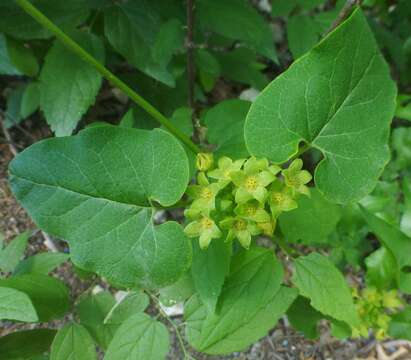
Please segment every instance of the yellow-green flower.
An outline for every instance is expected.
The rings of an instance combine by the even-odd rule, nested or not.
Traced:
[[[237,187],[235,194],[235,201],[238,203],[244,203],[254,198],[263,204],[267,195],[267,191],[266,187],[275,180],[275,172],[278,170],[276,166],[269,167],[267,159],[258,159],[251,157],[244,165],[244,170],[231,173],[231,178],[233,182]]]
[[[281,212],[289,211],[294,209],[298,207],[298,205],[294,198],[295,198],[294,192],[291,188],[286,186],[281,181],[275,181],[271,186],[268,197],[268,203],[273,216],[277,217]]]
[[[233,160],[227,157],[221,157],[218,161],[218,168],[208,172],[208,176],[211,178],[216,179],[223,183],[223,187],[224,186],[231,182],[231,173],[235,172],[240,170],[245,160],[243,159],[233,161]]]
[[[184,231],[188,237],[199,237],[199,244],[201,249],[206,249],[209,245],[212,239],[220,238],[222,234],[220,230],[213,220],[209,217],[205,216],[198,220],[194,221],[190,223],[185,227]]]
[[[305,184],[309,183],[312,179],[312,175],[306,170],[302,170],[303,162],[301,159],[295,159],[290,165],[287,169],[282,170],[282,174],[285,180],[285,184],[291,188],[296,192],[309,196],[309,188]]]
[[[237,238],[242,246],[247,249],[250,247],[252,236],[260,234],[262,232],[258,228],[255,222],[249,221],[239,217],[230,217],[220,222],[220,226],[224,229],[228,230],[228,234],[226,240],[226,241],[230,241]]]
[[[270,222],[271,218],[268,212],[264,209],[264,205],[255,200],[248,201],[250,202],[237,205],[234,211],[238,216],[244,219],[253,221],[259,223]]]
[[[383,305],[385,308],[394,309],[400,308],[404,305],[398,295],[398,291],[394,289],[394,290],[387,291],[383,293],[382,300]]]
[[[196,166],[198,170],[202,171],[206,171],[210,169],[213,165],[214,160],[213,155],[212,153],[199,153],[197,156],[196,162]]]
[[[215,210],[215,199],[218,192],[220,191],[221,187],[218,183],[212,183],[210,184],[207,178],[203,172],[200,172],[197,179],[199,185],[193,185],[189,186],[187,190],[187,194],[194,199],[194,200],[190,207],[185,211],[185,215],[190,218],[195,218],[201,214],[205,215],[209,215],[210,211]]]
[[[257,223],[257,227],[261,230],[262,234],[269,237],[273,236],[276,226],[276,219],[274,218],[267,222],[265,222]]]

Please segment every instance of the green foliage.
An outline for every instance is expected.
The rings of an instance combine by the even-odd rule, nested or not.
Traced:
[[[75,323],[69,323],[60,329],[57,333],[51,346],[51,351],[50,360],[68,360],[72,359],[81,360],[96,360],[97,356],[95,347],[92,338],[84,327]]]
[[[34,322],[38,321],[37,314],[29,297],[23,292],[16,290],[12,288],[4,287],[0,287],[0,320],[15,320],[27,322]]]
[[[70,304],[69,293],[67,287],[61,281],[49,276],[37,274],[26,274],[12,277],[0,280],[0,287],[5,287],[14,289],[22,292],[28,295],[38,315],[39,321],[44,322],[61,317],[69,310]]]
[[[316,186],[329,200],[344,203],[359,199],[371,191],[389,158],[387,142],[389,125],[394,109],[396,92],[394,83],[390,79],[387,66],[377,49],[377,45],[361,11],[357,10],[352,16],[303,58],[296,62],[285,72],[271,83],[252,105],[245,124],[245,137],[248,150],[253,156],[266,157],[276,163],[285,162],[298,152],[298,144],[302,141],[323,152],[324,158],[317,167],[315,174]]]
[[[46,329],[35,329],[33,330],[25,330],[9,334],[0,338],[0,353],[4,359],[11,360],[18,360],[30,358],[43,354],[49,349],[54,337],[56,333],[56,330]]]
[[[283,275],[282,267],[271,251],[253,246],[248,252],[244,250],[233,256],[231,263],[230,272],[220,296],[217,313],[209,313],[206,306],[202,304],[198,296],[191,298],[185,309],[185,316],[187,323],[186,334],[191,345],[198,350],[210,354],[228,353],[242,350],[266,334],[295,298],[296,294],[294,290],[280,286]]]
[[[36,127],[43,116],[56,137],[37,142],[16,156],[9,166],[10,184],[14,195],[41,230],[69,244],[68,253],[39,253],[22,260],[29,235],[23,232],[4,248],[0,237],[0,318],[12,322],[45,322],[65,316],[59,330],[20,331],[0,338],[0,357],[7,359],[96,360],[98,348],[106,360],[165,359],[169,348],[169,334],[162,320],[173,326],[185,357],[191,358],[185,342],[198,351],[212,355],[242,351],[268,333],[285,313],[293,327],[312,340],[319,336],[318,322],[328,321],[333,337],[372,336],[383,340],[387,335],[410,339],[410,313],[403,294],[410,293],[411,215],[411,133],[408,127],[409,107],[411,8],[407,1],[364,3],[338,19],[344,1],[298,0],[272,0],[270,9],[251,0],[194,0],[194,28],[189,27],[190,3],[176,0],[92,0],[88,1],[4,0],[0,5],[0,74],[5,75],[5,125],[12,135]],[[74,275],[90,283],[90,287],[72,300],[65,283],[49,275],[57,271],[73,266]],[[184,307],[184,323],[176,325],[164,306]],[[391,140],[392,159],[389,163],[389,126],[394,113],[400,120],[394,122]],[[366,278],[350,289],[344,277],[348,273],[351,278]],[[378,48],[382,49],[392,65],[389,70]],[[399,80],[399,97],[389,71]],[[115,115],[99,111],[107,105]],[[99,292],[96,282],[106,290]]]
[[[136,314],[125,321],[117,331],[105,355],[105,359],[110,360],[130,360],[140,358],[151,360],[164,359],[168,351],[169,343],[169,338],[167,328],[161,323],[144,314]]]
[[[69,51],[60,42],[55,42],[45,57],[45,62],[40,75],[40,106],[48,123],[57,136],[61,136],[70,135],[76,127],[78,122],[87,110],[94,102],[102,81],[101,75],[94,69]],[[100,62],[104,62],[104,49],[99,39],[95,36],[84,33],[76,33],[75,39],[82,46],[93,54]],[[60,62],[63,57],[65,59],[64,63]]]
[[[293,282],[297,287],[302,295],[310,299],[311,305],[317,310],[338,320],[343,321],[353,326],[358,325],[359,320],[356,312],[351,294],[343,276],[327,257],[316,253],[311,253],[310,255],[298,258],[295,262],[295,271],[293,277]]]
[[[69,241],[71,248],[71,257],[74,263],[87,270],[95,271],[117,285],[130,286],[138,283],[144,286],[164,286],[177,280],[188,268],[191,262],[191,248],[178,223],[170,222],[157,226],[152,223],[150,202],[155,201],[163,205],[172,205],[180,199],[188,181],[188,164],[184,150],[172,136],[161,130],[145,131],[104,126],[91,128],[74,137],[56,138],[38,143],[18,156],[10,166],[12,186],[17,197],[26,207],[38,225],[48,232]],[[66,163],[56,162],[56,158],[64,157]],[[116,245],[119,240],[124,244],[121,248]],[[108,171],[112,167],[117,168],[115,172]],[[83,149],[94,149],[91,153]]]
[[[30,235],[26,232],[19,235],[11,241],[7,247],[3,249],[0,248],[0,270],[6,272],[11,272],[15,269],[23,255]]]

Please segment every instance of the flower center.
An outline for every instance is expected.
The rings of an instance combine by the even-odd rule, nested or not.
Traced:
[[[245,211],[248,216],[254,216],[256,214],[257,208],[254,206],[250,205],[246,207]]]
[[[258,186],[258,182],[256,177],[254,176],[250,176],[246,178],[245,182],[245,186],[248,191],[252,191],[256,190],[257,186]]]
[[[288,184],[293,187],[299,187],[301,184],[298,178],[296,177],[290,177],[292,178],[288,178]]]
[[[278,192],[274,192],[273,194],[272,192],[272,201],[275,203],[280,204],[284,201],[284,197],[282,193]]]
[[[234,226],[237,231],[241,231],[246,230],[247,226],[247,225],[246,221],[245,221],[241,219],[235,222]]]
[[[204,230],[208,230],[211,229],[213,225],[213,221],[209,218],[208,217],[204,217],[201,221],[200,224],[201,222],[201,226]]]
[[[200,197],[206,200],[211,200],[213,198],[213,194],[211,190],[210,189],[206,187],[207,188],[202,189]]]

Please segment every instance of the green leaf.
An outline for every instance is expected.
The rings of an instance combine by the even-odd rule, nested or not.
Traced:
[[[93,360],[97,359],[96,349],[93,340],[87,330],[82,326],[72,322],[72,323],[67,324],[58,331],[56,337],[55,337],[51,346],[51,353],[50,360]]]
[[[288,45],[292,54],[294,59],[298,58],[309,50],[319,41],[320,33],[315,21],[311,18],[304,14],[290,17],[287,23],[287,33]]]
[[[172,306],[179,302],[182,302],[186,300],[194,294],[195,290],[192,277],[190,271],[184,275],[175,283],[164,288],[160,289],[160,299],[159,297],[160,302],[166,306]]]
[[[280,287],[283,276],[283,268],[272,252],[266,249],[254,247],[247,251],[241,251],[233,257],[231,263],[230,274],[225,283],[215,313],[208,312],[206,306],[201,303],[199,296],[193,296],[185,306],[185,318],[187,323],[186,334],[189,342],[196,350],[210,354],[223,354],[243,350],[266,334],[275,324],[281,315],[285,312],[296,296],[296,292],[292,289]]]
[[[203,29],[212,31],[233,40],[239,40],[243,42],[252,49],[274,61],[278,61],[276,52],[274,46],[273,33],[265,19],[256,11],[248,1],[240,0],[227,0],[223,1],[215,0],[199,0],[196,4],[196,13],[199,24]]]
[[[136,359],[153,360],[158,360],[165,359],[169,346],[169,337],[167,329],[164,325],[145,314],[141,313],[133,316],[124,322],[117,331],[105,355],[105,360],[132,360]]]
[[[311,339],[317,339],[319,336],[318,325],[317,327],[319,321],[325,317],[310,305],[309,300],[299,295],[290,307],[287,312],[287,316],[292,326],[297,330],[302,332],[306,338]]]
[[[369,212],[365,208],[361,207],[365,219],[372,232],[374,233],[381,242],[389,251],[395,259],[396,266],[395,267],[397,284],[398,284],[400,290],[407,294],[411,294],[411,274],[409,271],[411,264],[411,259],[409,255],[411,252],[411,238],[408,237],[395,226],[391,225]]]
[[[40,104],[40,87],[38,83],[34,82],[32,82],[25,88],[23,94],[21,102],[21,115],[24,119],[28,117],[32,114],[39,108]]]
[[[295,7],[297,6],[298,0],[272,0],[272,15],[273,17],[282,16],[288,16]]]
[[[0,19],[0,31],[8,34],[14,37],[24,39],[39,39],[48,38],[52,36],[51,32],[41,25],[18,6],[14,0],[2,0],[0,6],[0,13],[2,15]],[[44,0],[31,0],[31,3],[37,8],[54,23],[64,31],[68,31],[74,29],[85,21],[89,14],[89,10],[92,6],[91,2],[87,0],[53,1]]]
[[[125,320],[132,316],[145,310],[149,304],[149,299],[147,295],[139,291],[135,291],[128,294],[119,302],[115,304],[105,318],[103,323],[107,324],[120,326]]]
[[[193,261],[191,269],[192,276],[195,288],[203,304],[207,307],[210,312],[214,312],[220,294],[225,280],[225,278],[229,271],[232,251],[232,242],[227,243],[222,240],[224,239],[217,239],[211,242],[208,248],[204,250],[201,249],[198,241],[194,241],[193,248]]]
[[[398,96],[397,101],[397,106],[395,114],[395,116],[402,119],[411,121],[411,96],[409,95],[402,94]]]
[[[263,89],[267,85],[268,81],[267,77],[260,71],[266,66],[259,62],[255,53],[249,49],[241,47],[229,52],[213,53],[221,67],[221,74],[227,79],[249,85],[259,90]]]
[[[152,48],[152,56],[154,61],[159,64],[165,67],[169,64],[172,59],[173,55],[184,48],[184,34],[183,27],[179,20],[175,19],[171,19],[163,24],[162,24],[156,36],[154,44]]]
[[[20,262],[17,266],[14,271],[14,275],[31,274],[40,274],[47,275],[52,271],[58,266],[69,259],[69,255],[62,253],[54,253],[47,252],[34,255]]]
[[[394,338],[407,340],[411,340],[411,307],[407,306],[401,313],[395,314],[391,316],[391,321],[389,327],[389,335]]]
[[[20,291],[10,288],[4,287],[0,287],[0,320],[14,320],[26,322],[34,322],[38,321],[37,314],[29,297],[24,293]]]
[[[41,355],[48,350],[56,333],[56,330],[46,329],[35,329],[33,330],[25,330],[9,334],[0,338],[0,353],[3,360],[20,360],[30,358]]]
[[[199,79],[203,88],[207,93],[213,89],[217,79],[221,74],[221,67],[217,59],[210,52],[203,49],[198,49],[195,53],[195,64],[197,68]]]
[[[8,53],[7,48],[5,37],[3,34],[0,34],[0,74],[9,75],[21,75],[20,73],[15,67],[12,63]]]
[[[104,320],[116,303],[115,299],[108,291],[104,291],[95,295],[91,295],[81,298],[75,309],[80,319],[80,323],[85,327],[95,340],[103,349],[107,349],[114,335],[117,325],[104,324]]]
[[[392,253],[383,246],[375,251],[366,258],[365,259],[365,263],[367,267],[366,278],[367,285],[375,287],[379,289],[385,289],[390,288],[392,284],[396,279],[397,269],[396,261]]]
[[[217,146],[214,152],[216,157],[227,156],[236,159],[250,156],[245,146],[243,134],[244,128],[244,124],[246,116],[251,104],[250,102],[236,99],[223,101],[208,110],[207,111],[204,117],[204,123],[207,127],[207,135],[209,142]]]
[[[292,65],[288,70],[278,77],[260,94],[252,105],[245,124],[245,139],[247,148],[252,155],[259,157],[266,157],[275,163],[284,163],[297,153],[299,143],[303,141],[322,152],[324,158],[318,165],[315,172],[315,183],[326,198],[334,202],[345,203],[360,199],[372,190],[389,158],[389,149],[387,145],[389,133],[389,125],[394,112],[396,92],[395,84],[390,77],[388,67],[379,51],[372,33],[361,10],[357,9],[350,18],[332,32],[312,50]]]
[[[69,50],[60,41],[55,41],[45,58],[45,62],[40,75],[40,105],[43,112],[48,123],[57,136],[61,136],[70,135],[75,128],[78,122],[88,109],[94,102],[102,82],[102,77],[93,67],[85,62],[75,54]],[[73,37],[77,43],[94,56],[99,62],[104,63],[104,48],[100,39],[90,33],[80,32],[76,32]]]
[[[295,270],[292,280],[299,290],[300,294],[310,299],[312,307],[324,314],[345,322],[353,326],[358,326],[359,320],[349,288],[343,276],[330,260],[326,257],[317,253],[312,253],[309,255],[295,259]]]
[[[24,232],[15,237],[8,245],[7,247],[2,250],[0,248],[0,270],[7,272],[12,272],[15,268],[24,254],[27,244],[29,237],[29,232]]]
[[[123,56],[130,64],[151,77],[169,86],[175,87],[175,80],[173,76],[167,68],[168,62],[164,61],[171,58],[170,53],[175,52],[176,44],[168,44],[169,48],[166,55],[167,59],[162,59],[160,55],[164,50],[159,48],[164,41],[169,40],[167,37],[172,35],[176,38],[182,35],[179,33],[171,34],[165,32],[170,25],[163,28],[160,16],[153,5],[147,0],[142,0],[137,3],[131,2],[112,6],[104,11],[105,33],[108,40],[115,50]],[[153,54],[151,49],[154,43]]]
[[[14,193],[41,229],[69,242],[72,262],[83,269],[95,272],[117,286],[130,287],[137,285],[148,287],[161,287],[173,283],[189,268],[191,261],[191,244],[178,223],[170,221],[154,227],[150,202],[157,202],[164,206],[173,205],[182,197],[188,182],[188,165],[184,149],[169,133],[159,129],[149,131],[108,126],[99,126],[86,129],[76,136],[50,139],[36,143],[16,157],[10,165],[10,182]]]
[[[281,230],[288,242],[296,242],[300,241],[305,244],[310,245],[326,243],[328,237],[335,229],[341,217],[341,209],[338,205],[331,203],[323,197],[319,191],[314,188],[310,189],[311,197],[301,196],[298,200],[298,208],[281,214],[279,218],[279,222]]]
[[[7,96],[7,103],[5,117],[6,117],[5,122],[6,128],[10,128],[20,123],[23,119],[21,112],[21,107],[23,96],[25,89],[25,85],[19,85],[11,91]]]
[[[25,75],[32,77],[36,76],[39,70],[39,65],[37,59],[34,54],[32,50],[24,44],[10,37],[7,37],[6,40],[8,54],[10,59],[13,64],[19,71]]]
[[[64,283],[52,277],[36,274],[14,276],[9,278],[0,280],[0,287],[8,287],[25,293],[30,299],[38,315],[39,321],[44,322],[61,317],[69,310],[70,304],[70,298],[68,290]]]

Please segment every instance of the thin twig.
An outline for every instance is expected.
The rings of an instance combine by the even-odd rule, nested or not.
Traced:
[[[177,338],[179,342],[184,355],[184,359],[192,359],[191,355],[190,355],[185,346],[184,341],[177,326],[171,318],[165,313],[161,307],[160,302],[157,297],[147,290],[145,291],[153,301],[159,312],[163,317],[167,319],[167,320],[173,328],[176,334]]]
[[[10,133],[9,133],[4,121],[3,113],[0,110],[0,122],[2,130],[9,146],[9,148],[12,154],[15,156],[18,154],[18,151],[12,140]]]
[[[193,138],[195,141],[199,141],[199,127],[200,125],[198,121],[197,116],[195,100],[195,79],[196,75],[195,70],[194,57],[195,45],[193,40],[194,26],[194,0],[187,0],[186,6],[187,26],[187,32],[185,44],[187,53],[187,65],[188,87],[188,104],[192,111],[193,134]]]
[[[360,5],[361,1],[362,0],[347,0],[347,1],[341,10],[337,18],[326,32],[324,36],[328,34],[336,28],[343,22],[347,19],[352,12],[353,8]]]

